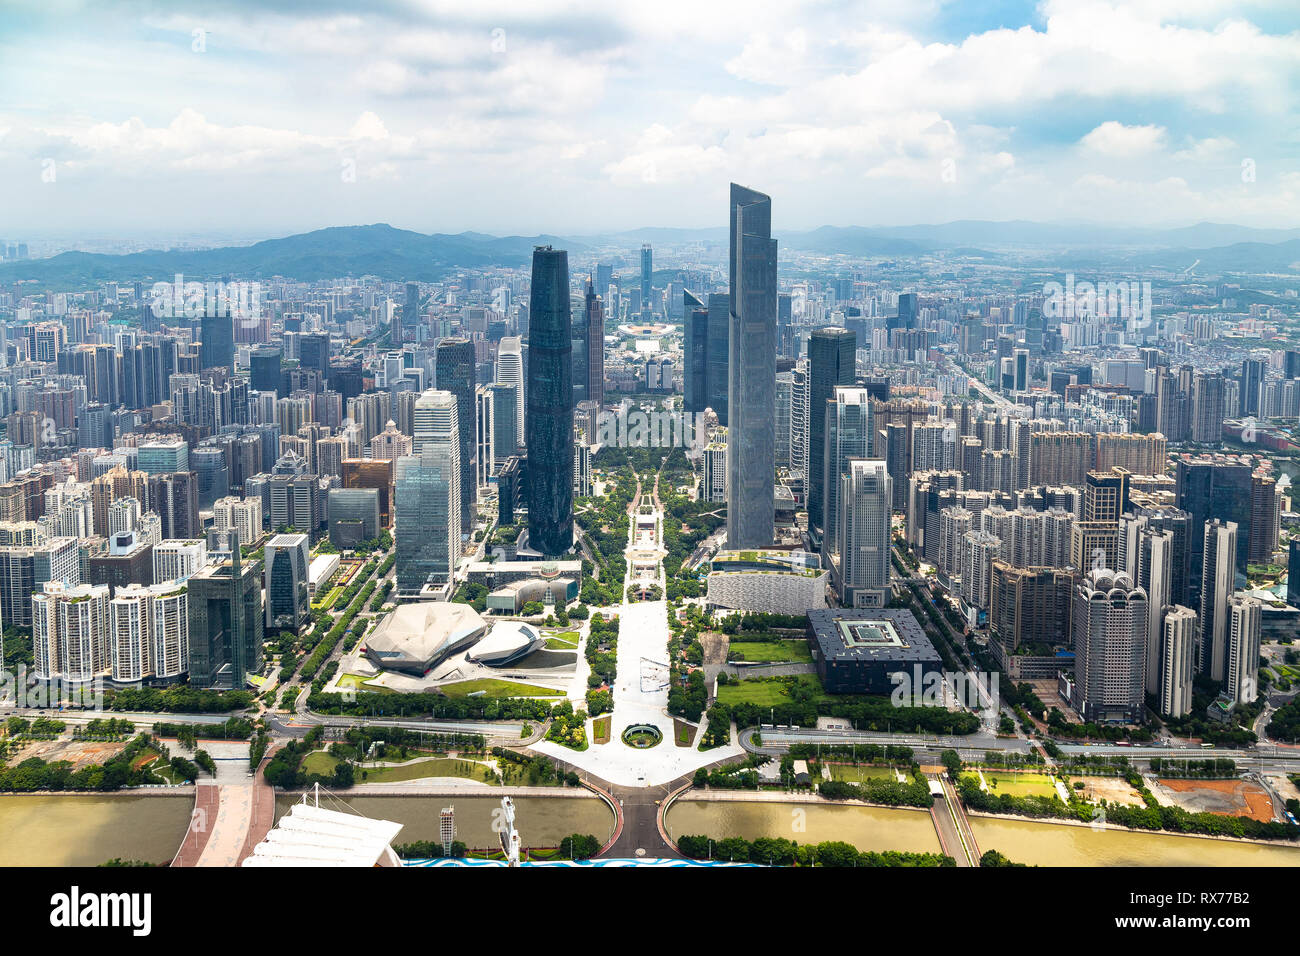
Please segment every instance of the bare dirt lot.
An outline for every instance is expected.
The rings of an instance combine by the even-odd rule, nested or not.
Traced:
[[[1208,812],[1221,815],[1246,816],[1265,822],[1274,819],[1272,800],[1264,789],[1257,784],[1239,780],[1193,780],[1160,778],[1152,789],[1155,796],[1163,803],[1170,803],[1195,812]]]
[[[1121,804],[1135,806],[1143,806],[1142,796],[1122,778],[1101,776],[1071,777],[1071,787],[1075,781],[1082,781],[1086,785],[1082,792],[1085,798],[1095,802],[1103,799],[1112,804]]]
[[[125,748],[127,741],[115,742],[95,742],[61,739],[46,741],[35,741],[22,748],[9,762],[12,767],[29,758],[36,757],[48,762],[65,761],[72,763],[74,770],[101,764]]]

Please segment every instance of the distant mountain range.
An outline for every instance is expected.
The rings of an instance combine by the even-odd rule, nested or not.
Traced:
[[[527,265],[534,245],[553,244],[580,253],[619,244],[726,243],[726,229],[685,230],[662,228],[584,237],[522,236],[497,237],[473,232],[427,235],[382,224],[329,228],[243,246],[196,250],[150,251],[121,255],[69,252],[48,258],[0,264],[0,281],[26,280],[69,289],[105,281],[164,281],[179,273],[197,279],[225,276],[266,279],[276,275],[306,282],[342,276],[374,275],[387,280],[437,280],[456,268]],[[1300,271],[1300,230],[1272,230],[1208,223],[1168,231],[1022,222],[959,221],[945,224],[890,227],[824,226],[814,230],[779,234],[781,247],[810,253],[902,257],[940,253],[956,257],[997,258],[1000,252],[1014,251],[1052,262],[1126,264],[1130,268],[1194,269],[1195,273]]]

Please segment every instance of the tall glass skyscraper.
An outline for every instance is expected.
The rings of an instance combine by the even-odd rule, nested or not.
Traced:
[[[640,305],[642,313],[647,315],[653,312],[651,304],[651,285],[653,269],[653,254],[651,245],[647,243],[642,245],[641,254]]]
[[[475,355],[473,343],[464,338],[454,337],[441,340],[436,348],[436,388],[450,392],[456,397],[459,416],[460,463],[462,472],[460,497],[461,511],[459,527],[461,534],[472,534],[476,499],[475,464],[475,434],[473,413],[475,384]]]
[[[777,305],[777,242],[771,238],[771,197],[732,183],[730,195],[730,314],[728,416],[728,497],[727,542],[730,549],[764,548],[774,541],[775,420]]]
[[[445,390],[429,389],[417,400],[414,411],[414,454],[397,459],[395,480],[396,544],[395,573],[399,594],[417,595],[427,582],[440,584],[449,581],[459,555],[461,539],[459,525],[461,480],[458,402],[456,396]]]
[[[824,464],[827,405],[837,387],[854,385],[855,378],[856,334],[846,328],[826,327],[813,330],[808,343],[810,384],[809,453],[809,471],[807,493],[809,529],[815,539],[827,531],[827,517],[824,512],[826,474]],[[838,482],[838,475],[831,479]]]
[[[567,252],[547,246],[534,249],[530,304],[529,357],[525,397],[527,409],[525,420],[528,466],[529,546],[545,555],[556,556],[569,552],[573,543],[573,431],[571,314]]]

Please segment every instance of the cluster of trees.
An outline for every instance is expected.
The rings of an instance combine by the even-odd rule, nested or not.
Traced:
[[[444,857],[443,844],[439,841],[431,841],[425,840],[399,844],[393,848],[399,857],[406,859],[439,859]],[[450,858],[461,859],[465,858],[468,852],[466,844],[455,839],[451,846]]]
[[[489,589],[481,583],[467,581],[458,587],[451,600],[456,603],[468,604],[478,613],[484,613],[486,609],[486,601],[489,594]]]
[[[588,683],[589,689],[607,685],[612,687],[617,675],[617,646],[620,623],[617,618],[607,621],[604,616],[598,614],[592,618],[588,637],[586,643],[585,656],[590,668]]]
[[[1228,758],[1215,758],[1199,760],[1192,759],[1151,757],[1150,762],[1151,770],[1155,773],[1169,777],[1192,778],[1212,778],[1223,779],[1237,777],[1237,769],[1234,761]]]
[[[500,698],[486,695],[461,698],[449,698],[442,695],[419,692],[402,694],[390,693],[358,692],[355,697],[313,690],[308,701],[310,709],[320,714],[360,716],[409,717],[431,717],[451,719],[516,720],[542,721],[550,714],[550,702],[540,698]]]
[[[243,717],[231,717],[223,724],[165,723],[156,723],[153,727],[154,735],[161,737],[175,737],[192,748],[197,739],[246,740],[252,736],[254,729],[252,721]]]
[[[569,786],[580,786],[579,776],[574,772],[562,772],[554,762],[545,756],[537,755],[532,756],[500,747],[494,747],[491,751],[502,771],[503,782],[508,783],[525,781],[530,785],[547,785],[554,781]]]
[[[751,841],[736,836],[717,840],[706,836],[688,835],[677,840],[677,849],[688,858],[751,863],[776,866],[868,867],[952,867],[956,865],[953,858],[940,854],[890,851],[880,852],[861,852],[848,842],[834,841],[803,845],[783,838],[761,838]]]
[[[679,679],[675,680],[669,692],[668,703],[669,714],[680,716],[691,722],[697,722],[703,713],[707,703],[707,689],[703,672],[697,669],[689,673],[684,681]]]
[[[796,743],[789,746],[787,752],[793,758],[818,760],[833,757],[846,757],[858,763],[869,763],[909,764],[913,763],[914,752],[912,748],[900,745],[852,744],[818,744]]]
[[[164,688],[130,688],[105,692],[105,708],[116,711],[176,713],[225,713],[251,708],[254,698],[253,693],[248,691],[219,691],[194,688],[187,684]]]
[[[546,734],[546,739],[578,751],[586,750],[588,745],[585,730],[587,714],[584,710],[574,710],[572,705],[567,699],[555,705],[551,712],[551,724]]]
[[[759,779],[756,768],[767,762],[770,758],[751,754],[744,762],[726,765],[710,770],[702,767],[697,769],[693,777],[693,785],[698,788],[709,787],[716,789],[742,789],[757,790],[759,786]]]
[[[814,726],[819,715],[846,718],[856,729],[880,731],[890,730],[949,735],[970,735],[981,727],[978,715],[963,711],[953,712],[941,707],[896,707],[888,696],[849,695],[831,695],[822,693],[817,682],[797,677],[764,678],[786,684],[789,700],[770,707],[742,701],[732,705],[732,714],[739,727],[754,726],[763,722],[791,723],[803,726]]]
[[[25,737],[43,739],[52,739],[63,733],[66,729],[66,722],[46,717],[39,717],[30,719],[17,716],[10,716],[5,723],[6,736],[12,737]]]
[[[167,752],[146,734],[139,734],[124,749],[99,765],[90,765],[74,770],[72,762],[64,761],[47,762],[35,757],[24,760],[15,766],[0,769],[0,791],[11,792],[61,791],[77,790],[109,792],[125,788],[157,784],[160,780],[148,765],[135,766],[137,759],[153,746],[165,761]],[[169,760],[171,767],[183,778],[192,781],[197,779],[199,771],[193,763],[180,757]]]
[[[701,737],[700,750],[706,750],[730,744],[730,728],[732,717],[731,708],[726,704],[716,701],[708,710],[706,729]]]
[[[312,729],[303,739],[290,741],[272,757],[264,772],[264,778],[268,784],[286,789],[296,789],[319,784],[336,789],[349,789],[354,784],[354,767],[348,760],[339,760],[330,776],[303,772],[302,767],[305,756],[318,748],[323,739],[324,728],[319,726]]]
[[[1296,697],[1276,711],[1267,725],[1266,731],[1269,737],[1276,740],[1291,741],[1300,740],[1300,697]]]
[[[375,581],[370,581],[351,602],[335,624],[318,644],[301,667],[301,678],[304,682],[314,677],[333,651],[340,639],[344,636],[356,615],[362,610],[376,586]],[[359,584],[353,583],[345,593],[345,596],[356,594],[352,589]],[[367,565],[373,572],[373,563]]]
[[[933,803],[927,779],[916,769],[910,781],[901,784],[894,779],[870,779],[857,784],[833,780],[820,782],[818,792],[828,799],[857,799],[876,804],[895,806],[931,807]]]
[[[595,717],[612,711],[613,707],[612,692],[605,690],[589,690],[586,694],[587,711],[590,716]]]

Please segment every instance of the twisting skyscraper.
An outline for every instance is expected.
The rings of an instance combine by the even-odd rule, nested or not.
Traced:
[[[777,306],[777,242],[771,238],[771,197],[732,183],[730,195],[730,285],[728,483],[727,540],[731,549],[759,548],[769,546],[774,538],[775,419]]]
[[[546,246],[534,250],[531,286],[528,371],[526,394],[527,411],[525,421],[528,464],[529,547],[546,555],[557,556],[570,550],[573,542],[573,431],[571,319],[567,252]]]

